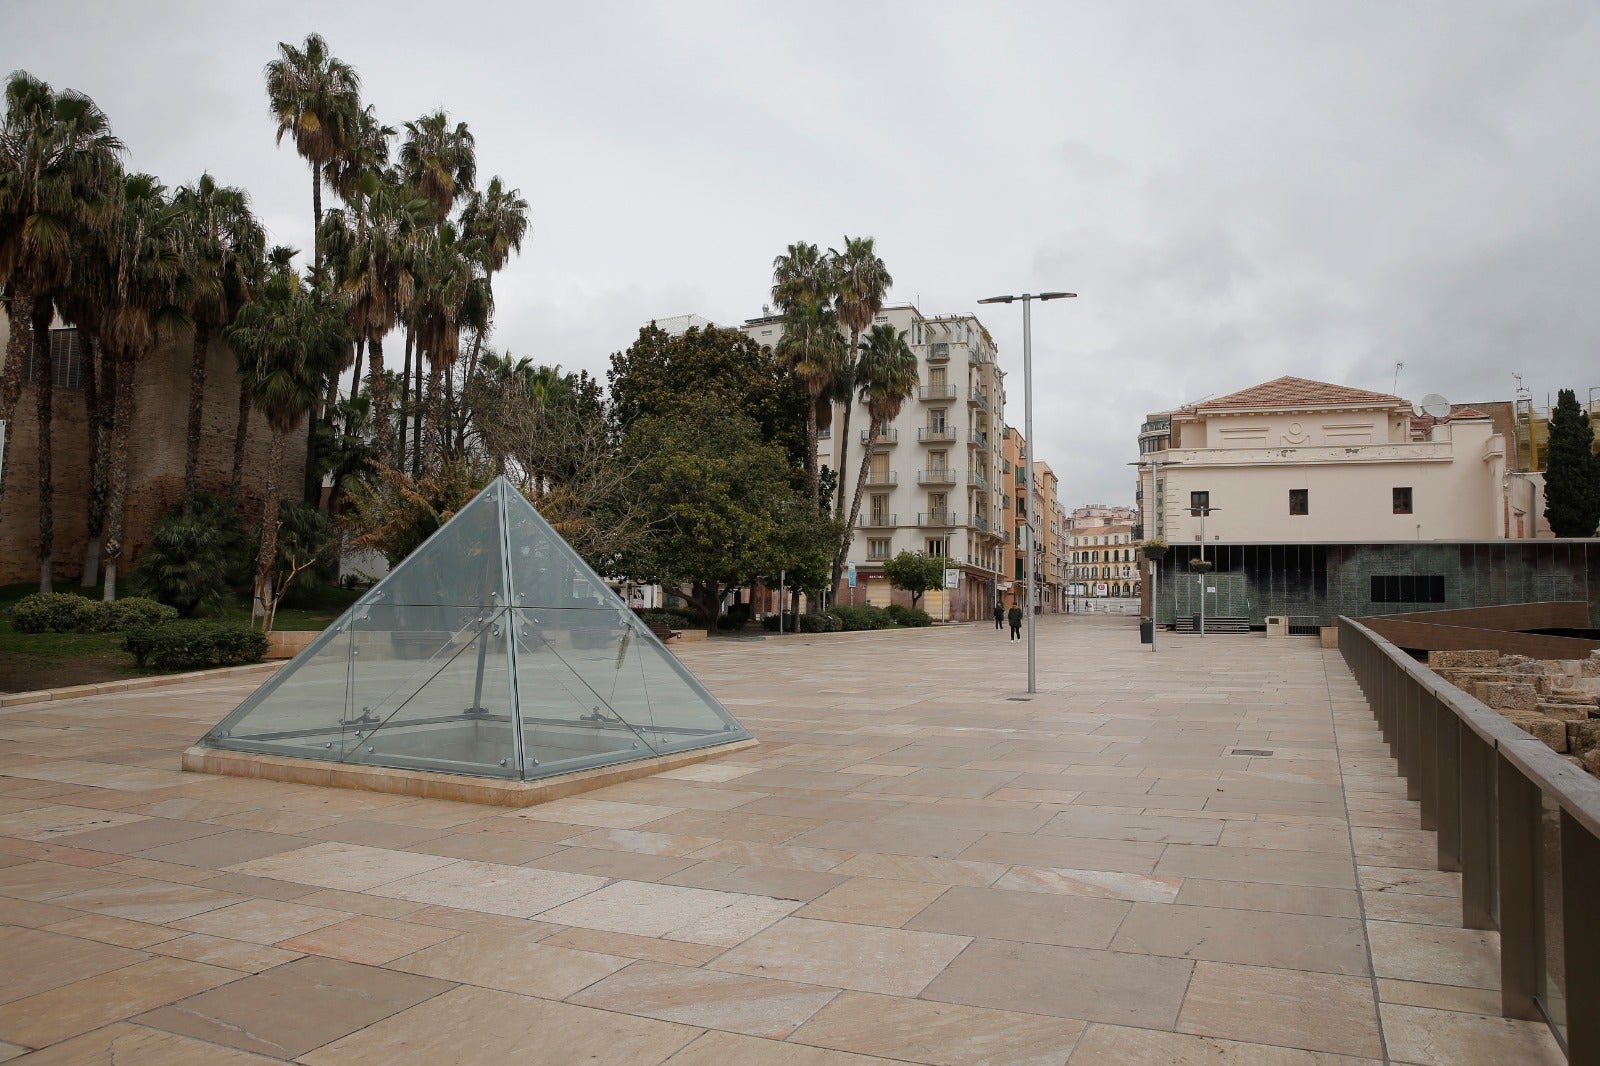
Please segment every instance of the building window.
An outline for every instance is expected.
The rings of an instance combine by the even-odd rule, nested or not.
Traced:
[[[1209,491],[1191,491],[1190,496],[1190,517],[1199,517],[1210,510]]]
[[[1444,577],[1440,575],[1373,575],[1371,579],[1371,601],[1375,603],[1446,603]]]
[[[947,409],[943,408],[930,409],[928,427],[934,434],[941,434],[946,430],[947,422]]]
[[[931,538],[926,541],[926,554],[929,556],[936,556],[941,557],[945,555],[945,542],[943,538]]]
[[[868,540],[868,560],[873,561],[880,561],[887,560],[890,556],[890,548],[891,542],[888,538],[882,539],[873,538]]]
[[[1412,487],[1396,487],[1392,490],[1393,498],[1393,514],[1413,514]]]
[[[1309,515],[1308,489],[1290,489],[1289,494],[1289,515]]]
[[[83,356],[77,328],[50,329],[48,336],[53,387],[57,389],[81,390],[83,386],[82,379],[82,360]],[[40,346],[40,336],[34,335],[30,347],[24,352],[22,380],[30,384],[34,382],[36,355]]]
[[[1015,579],[1019,581],[1025,580],[1025,562],[1021,559],[1017,559],[1015,563]]]

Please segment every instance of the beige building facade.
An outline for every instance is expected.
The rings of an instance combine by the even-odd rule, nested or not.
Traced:
[[[1410,403],[1400,397],[1285,376],[1223,397],[1147,416],[1140,435],[1139,495],[1145,536],[1181,542],[1303,542],[1496,539],[1516,535],[1506,457],[1507,440],[1488,416],[1468,406],[1440,418],[1414,416]]]

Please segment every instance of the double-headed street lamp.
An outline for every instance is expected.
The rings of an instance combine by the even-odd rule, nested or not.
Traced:
[[[1010,304],[1019,300],[1023,303],[1024,404],[1025,408],[1024,448],[1025,484],[1023,515],[1027,541],[1026,562],[1028,645],[1028,694],[1036,693],[1036,676],[1034,538],[1032,527],[1031,499],[1033,487],[1032,466],[1033,440],[1031,390],[1031,302],[1035,300],[1045,301],[1064,298],[1075,298],[1077,294],[1066,292],[1047,292],[1038,294],[1005,295],[977,300],[979,304]]]

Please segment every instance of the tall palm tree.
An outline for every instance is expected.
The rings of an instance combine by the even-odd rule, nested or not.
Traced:
[[[123,541],[128,457],[134,414],[136,369],[156,343],[159,334],[169,332],[186,321],[180,307],[187,302],[182,290],[185,279],[177,212],[171,206],[164,187],[151,175],[133,174],[124,179],[121,203],[107,240],[107,311],[100,330],[106,352],[116,364],[116,397],[111,446],[105,538],[105,602],[114,602]]]
[[[120,175],[118,158],[124,147],[111,133],[106,115],[85,95],[68,90],[57,93],[47,84],[19,70],[6,81],[5,114],[0,130],[0,280],[8,294],[11,325],[4,364],[0,371],[0,424],[10,425],[20,398],[24,355],[32,341],[35,304],[38,293],[60,284],[70,263],[73,233],[103,224]],[[0,467],[0,503],[4,497],[7,475],[15,463]],[[0,434],[0,451],[6,442]]]
[[[368,105],[357,114],[349,150],[330,163],[326,173],[329,183],[353,214],[356,233],[364,234],[366,219],[364,200],[372,195],[384,181],[389,164],[390,144],[397,130],[380,122],[372,105]],[[356,333],[354,362],[350,398],[353,402],[359,394],[362,382],[362,359],[365,342],[362,334]],[[322,235],[324,259],[337,257],[327,246],[328,222],[324,220]],[[348,279],[340,275],[330,279],[337,289]],[[337,389],[337,378],[329,387]]]
[[[501,177],[493,176],[484,191],[472,190],[468,196],[461,215],[463,233],[479,242],[480,264],[484,272],[484,287],[492,308],[494,274],[503,268],[513,252],[520,252],[529,224],[529,205],[517,188],[507,188]],[[473,346],[467,363],[466,376],[469,380],[477,366],[485,331],[475,332]]]
[[[270,109],[277,122],[277,140],[280,144],[286,134],[293,138],[297,151],[311,166],[313,197],[313,271],[320,275],[322,260],[320,244],[316,240],[322,217],[322,190],[328,167],[350,151],[356,138],[362,112],[359,100],[360,79],[354,69],[331,54],[325,39],[312,32],[299,49],[286,42],[279,42],[279,58],[267,64],[264,72]]]
[[[407,179],[420,194],[431,201],[440,221],[448,217],[454,204],[474,186],[476,172],[475,141],[466,123],[460,122],[451,127],[447,113],[440,110],[405,123],[406,134],[399,151],[400,166]]]
[[[906,339],[906,333],[886,323],[872,325],[863,343],[859,367],[859,397],[870,419],[868,434],[855,486],[852,504],[833,566],[836,574],[842,569],[852,538],[852,529],[857,521],[870,467],[873,450],[883,425],[897,417],[905,401],[916,389],[918,382],[918,362]]]
[[[272,430],[263,494],[261,546],[256,561],[252,617],[260,616],[268,626],[276,604],[272,570],[276,555],[279,498],[277,476],[282,463],[285,437],[296,430],[319,402],[328,372],[343,358],[347,345],[347,327],[336,304],[318,298],[291,269],[280,269],[267,278],[259,299],[243,309],[224,334],[240,359],[253,406],[263,414]]]
[[[190,381],[183,497],[184,515],[190,514],[196,489],[208,351],[217,332],[228,326],[259,285],[266,240],[264,228],[250,209],[248,194],[242,189],[220,185],[206,172],[194,185],[181,187],[174,196],[186,271],[190,278],[188,314],[193,324],[193,353]]]
[[[785,253],[775,258],[773,265],[772,297],[775,305],[784,313],[803,303],[827,304],[833,296],[830,274],[831,260],[822,254],[816,245],[804,242],[798,242],[788,246]]]
[[[842,324],[849,332],[849,357],[840,381],[844,394],[838,399],[843,405],[839,446],[840,464],[835,514],[842,515],[844,509],[845,475],[848,465],[850,418],[855,380],[855,362],[863,332],[873,323],[893,282],[883,262],[875,253],[873,238],[853,238],[845,235],[843,251],[829,249],[830,275],[836,307]],[[833,586],[838,584],[842,563],[834,569]]]
[[[418,353],[427,357],[430,366],[427,398],[424,406],[425,430],[421,443],[419,468],[428,470],[440,454],[439,428],[442,375],[451,369],[459,356],[461,328],[468,314],[483,311],[482,275],[478,271],[479,253],[477,240],[463,236],[454,224],[445,220],[436,227],[419,260],[419,282],[415,324]]]
[[[232,468],[228,499],[237,509],[241,506],[242,498],[244,462],[249,429],[250,416],[253,410],[251,386],[254,362],[251,356],[238,350],[229,342],[235,357],[236,375],[239,387]],[[262,273],[264,277],[271,277],[292,271],[292,261],[300,252],[296,249],[283,245],[276,245],[268,250]]]
[[[801,299],[783,315],[784,332],[775,352],[796,374],[807,389],[805,469],[813,510],[820,510],[818,456],[819,407],[831,407],[831,388],[846,353],[837,314],[824,303]]]

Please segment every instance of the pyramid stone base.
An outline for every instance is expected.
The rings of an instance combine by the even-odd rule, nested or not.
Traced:
[[[741,739],[730,743],[608,765],[529,781],[500,780],[478,777],[221,750],[202,746],[189,747],[182,756],[183,771],[370,791],[424,798],[515,807],[525,807],[648,776],[756,746],[756,739]]]

